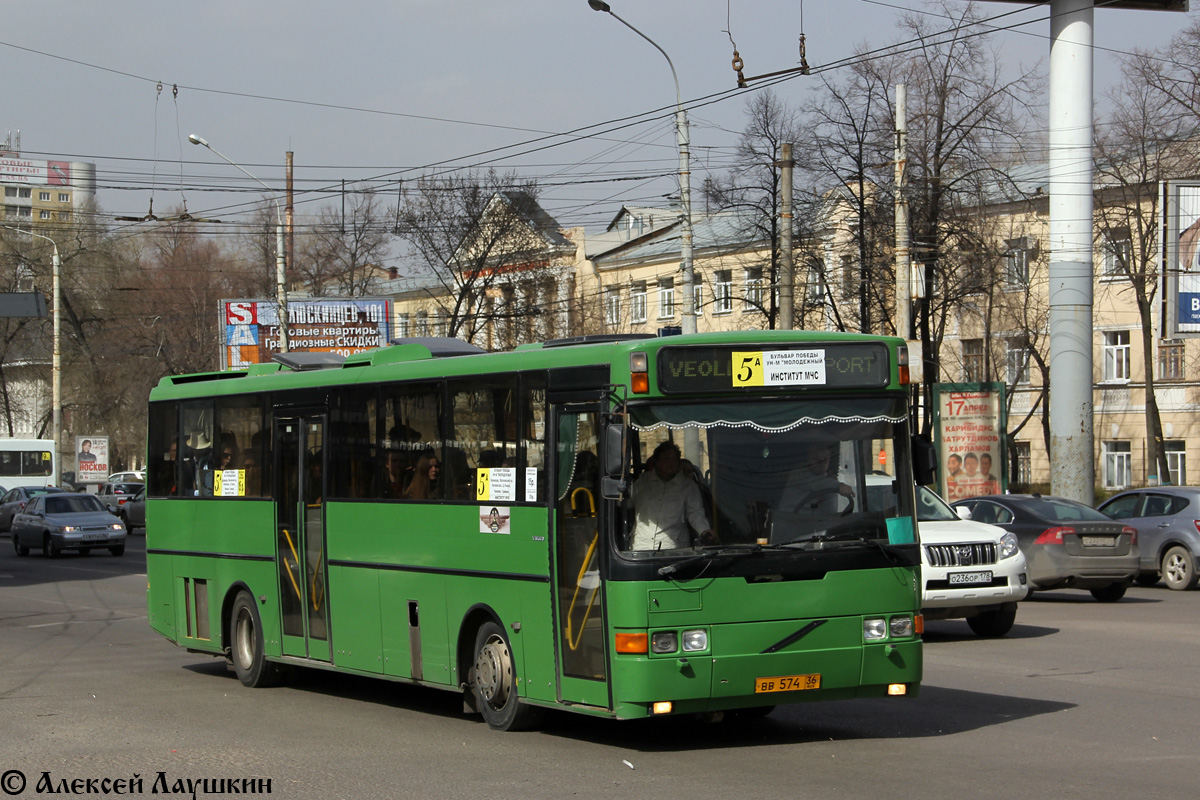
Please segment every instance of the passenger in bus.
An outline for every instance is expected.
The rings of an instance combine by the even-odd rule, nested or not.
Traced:
[[[383,494],[385,498],[392,498],[397,499],[402,498],[415,472],[408,462],[407,454],[403,451],[397,450],[389,450],[386,454],[385,466],[386,470]]]
[[[839,482],[830,472],[831,453],[829,444],[819,443],[811,446],[800,467],[789,475],[780,498],[779,510],[785,514],[798,514],[808,516],[834,516],[839,513],[842,497],[853,501],[854,491],[849,485]]]
[[[700,491],[695,481],[681,473],[680,466],[681,454],[678,445],[665,440],[657,446],[651,458],[654,467],[646,470],[633,485],[631,495],[635,516],[632,550],[669,550],[689,547],[691,543],[690,527],[698,532],[700,544],[715,544],[716,538],[706,518]]]
[[[407,499],[418,500],[440,499],[438,484],[440,472],[440,464],[433,450],[425,450],[418,459],[413,478],[403,496]]]

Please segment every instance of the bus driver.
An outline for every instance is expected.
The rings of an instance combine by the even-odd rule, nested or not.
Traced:
[[[685,548],[690,545],[689,525],[699,533],[699,541],[703,544],[715,543],[715,536],[707,521],[698,484],[680,470],[681,453],[678,445],[665,440],[657,446],[651,458],[654,467],[644,472],[633,485],[631,495],[635,510],[635,521],[632,550],[665,550]]]

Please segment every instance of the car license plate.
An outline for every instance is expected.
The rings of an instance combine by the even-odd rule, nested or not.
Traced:
[[[979,571],[975,572],[969,572],[949,573],[948,578],[949,584],[954,585],[988,584],[992,582],[993,578],[993,571]]]
[[[1080,537],[1084,547],[1112,547],[1114,544],[1114,537],[1110,536],[1091,536],[1085,535]]]
[[[821,674],[803,674],[795,675],[760,678],[755,679],[755,693],[811,690],[820,689]]]
[[[105,533],[87,533],[82,536],[84,541],[106,541],[109,536]]]

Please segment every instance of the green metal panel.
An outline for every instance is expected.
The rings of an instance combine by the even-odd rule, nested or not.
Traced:
[[[378,673],[384,672],[383,656],[379,573],[334,566],[329,567],[329,605],[333,663],[337,666]]]

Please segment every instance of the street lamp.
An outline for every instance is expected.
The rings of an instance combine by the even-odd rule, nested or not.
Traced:
[[[673,64],[666,52],[650,38],[613,12],[608,3],[601,0],[587,0],[593,10],[609,14],[656,48],[666,59],[673,75],[677,100],[676,122],[677,142],[679,157],[679,176],[682,211],[681,266],[684,304],[681,327],[684,334],[697,332],[693,266],[693,232],[691,212],[689,143],[688,122],[682,103],[677,74]]]
[[[47,236],[17,227],[3,226],[8,229],[47,241],[52,245],[52,300],[53,304],[52,325],[52,435],[55,445],[55,459],[60,474],[53,475],[55,484],[59,482],[62,468],[61,463],[62,388],[61,373],[61,262],[60,253],[55,241]]]
[[[289,351],[285,250],[285,230],[282,206],[277,194],[265,183],[243,167],[212,147],[208,141],[198,135],[190,134],[187,138],[192,144],[202,146],[242,172],[267,190],[276,206],[277,216],[277,236],[276,273],[280,352],[285,353]]]

